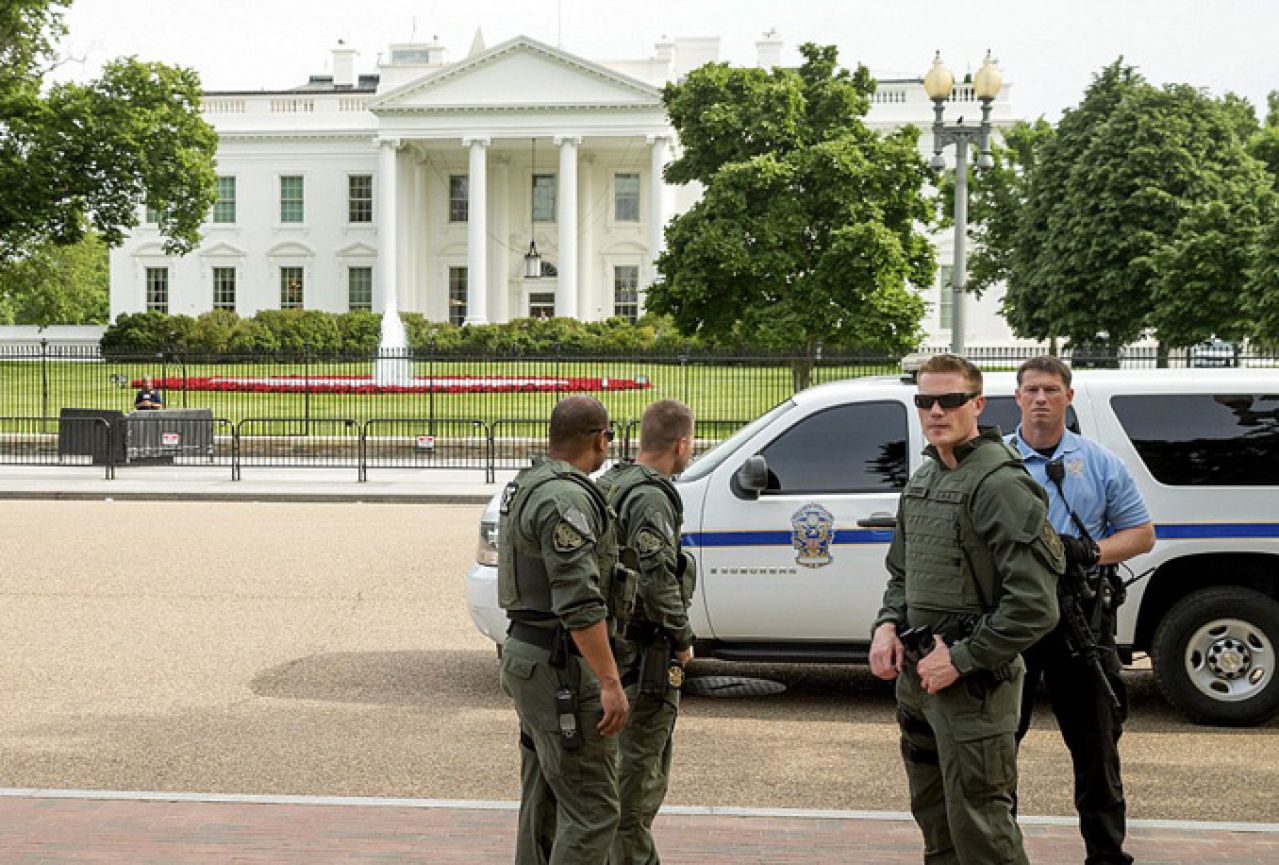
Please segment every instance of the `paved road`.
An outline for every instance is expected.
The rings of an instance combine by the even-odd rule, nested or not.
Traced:
[[[6,637],[0,677],[0,788],[61,788],[505,800],[517,798],[514,717],[497,691],[494,651],[465,615],[460,576],[473,557],[478,506],[153,502],[0,502],[0,630]],[[906,810],[889,689],[858,667],[748,669],[786,683],[782,696],[748,699],[690,698],[678,735],[672,804]],[[1246,731],[1188,726],[1160,701],[1148,673],[1130,675],[1135,715],[1122,745],[1133,818],[1278,822],[1279,724]],[[1070,814],[1069,767],[1054,730],[1041,720],[1022,751],[1024,813]],[[728,672],[728,665],[708,664],[700,672]]]

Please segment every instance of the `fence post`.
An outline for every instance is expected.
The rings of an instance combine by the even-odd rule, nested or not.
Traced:
[[[188,376],[186,362],[183,357],[179,356],[177,359],[181,367],[182,387],[182,405],[184,409],[188,407]]]
[[[303,341],[303,348],[304,376],[304,436],[310,437],[310,395],[311,387],[310,351],[311,351],[309,342]]]
[[[47,338],[42,338],[40,342],[41,348],[42,398],[42,408],[41,415],[45,418],[49,418],[49,395],[47,361],[47,354],[48,342]]]
[[[683,371],[683,395],[682,400],[687,406],[689,403],[690,371],[688,343],[685,343],[682,351],[679,357],[681,366]]]
[[[434,436],[434,423],[435,379],[434,364],[435,360],[434,345],[434,333],[430,333],[427,340],[428,362],[428,433]]]

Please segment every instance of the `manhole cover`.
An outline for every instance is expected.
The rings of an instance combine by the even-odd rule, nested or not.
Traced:
[[[774,681],[761,679],[729,676],[701,676],[689,678],[683,685],[683,693],[704,696],[729,697],[760,696],[777,694],[785,691],[785,685]]]

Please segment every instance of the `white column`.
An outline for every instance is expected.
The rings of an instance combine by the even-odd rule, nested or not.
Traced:
[[[583,217],[580,223],[578,235],[579,241],[578,269],[577,273],[578,285],[579,309],[586,318],[595,318],[596,297],[593,288],[593,279],[596,274],[592,265],[594,245],[594,223],[599,219],[593,206],[594,155],[582,153],[581,157],[582,169],[579,176],[579,207]],[[611,314],[611,303],[605,302],[604,318]]]
[[[414,311],[424,311],[426,307],[427,241],[428,184],[428,157],[423,153],[417,153],[414,165],[414,186],[413,207],[410,219],[410,232],[414,253],[413,258],[414,266],[408,307]]]
[[[556,316],[577,318],[579,314],[577,300],[577,213],[577,147],[580,142],[579,137],[554,137],[554,143],[560,147],[557,220],[558,224],[558,280],[556,296]]]
[[[486,149],[490,143],[490,138],[473,137],[463,139],[463,145],[469,148],[468,211],[468,283],[466,324],[487,324],[487,191],[486,176],[487,158]]]
[[[385,312],[396,309],[397,235],[397,151],[400,143],[398,139],[380,139],[377,212],[378,223],[377,228],[378,251],[377,274],[378,307]]]
[[[667,214],[666,201],[666,186],[661,176],[667,160],[668,140],[665,136],[648,136],[647,141],[650,146],[650,165],[648,237],[649,258],[641,284],[643,290],[657,279],[656,261],[664,246],[664,226]],[[645,291],[641,290],[641,308]]]
[[[493,277],[491,284],[492,319],[496,322],[510,321],[511,250],[520,248],[510,246],[510,198],[509,175],[510,158],[502,156],[494,159],[495,201],[493,216],[493,236],[499,239],[492,251],[494,260]]]

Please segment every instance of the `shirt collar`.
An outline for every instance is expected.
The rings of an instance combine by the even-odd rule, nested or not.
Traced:
[[[1039,460],[1056,459],[1081,448],[1080,436],[1068,429],[1064,430],[1063,436],[1052,456],[1048,458],[1043,457],[1037,450],[1026,443],[1021,433],[1021,425],[1019,424],[1012,438],[1012,444],[1018,449],[1024,460]]]

